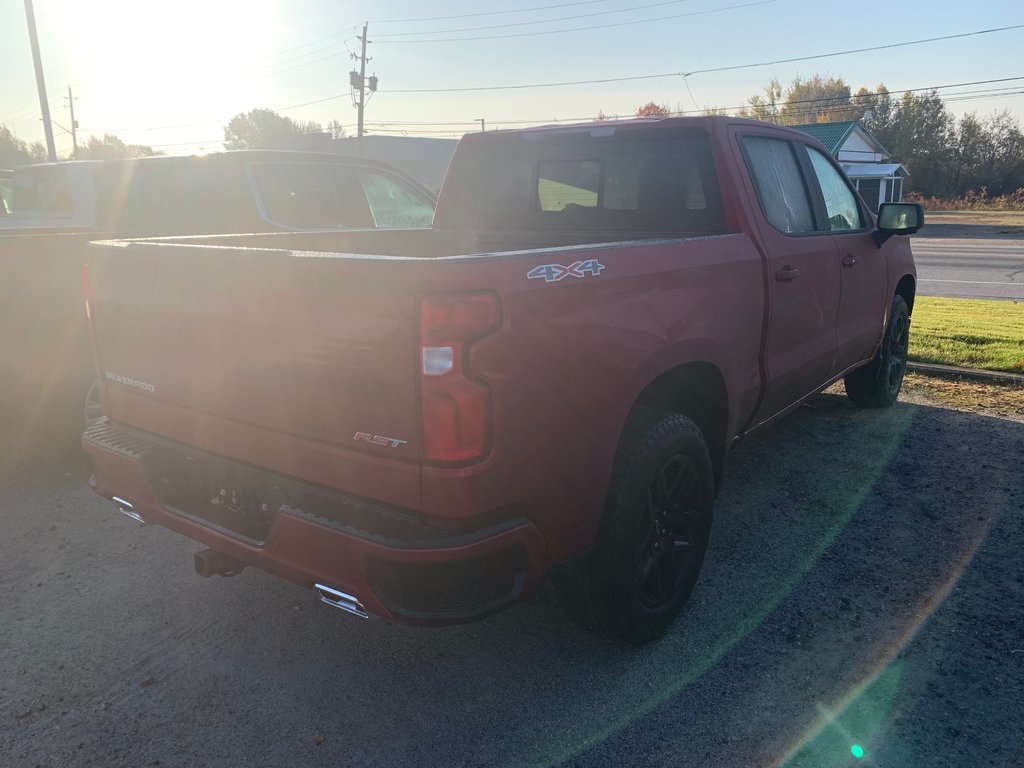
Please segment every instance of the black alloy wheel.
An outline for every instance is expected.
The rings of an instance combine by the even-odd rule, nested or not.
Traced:
[[[641,515],[634,580],[637,596],[641,603],[649,609],[658,610],[670,603],[690,579],[695,563],[695,554],[706,542],[708,531],[707,521],[699,511],[702,507],[702,487],[696,467],[686,456],[678,454],[669,458],[657,471],[648,492],[648,501]]]
[[[898,399],[906,370],[909,345],[910,317],[907,303],[901,295],[895,295],[892,301],[889,318],[879,350],[871,363],[848,374],[844,380],[845,389],[850,399],[858,405],[877,408],[890,406]]]
[[[710,536],[714,487],[712,464],[703,433],[689,417],[660,408],[637,406],[624,426],[612,473],[603,516],[596,543],[586,562],[585,590],[579,596],[588,623],[604,634],[636,643],[650,641],[665,631],[684,607],[696,583]]]
[[[901,312],[892,316],[891,342],[887,364],[887,378],[888,388],[894,399],[900,391],[905,372],[909,347],[909,317]]]

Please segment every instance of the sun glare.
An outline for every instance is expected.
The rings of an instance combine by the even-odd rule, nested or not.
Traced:
[[[209,117],[219,118],[270,98],[271,82],[258,76],[265,70],[265,53],[278,47],[276,4],[267,0],[228,1],[180,0],[173,2],[113,0],[92,5],[72,0],[63,0],[51,7],[51,23],[60,35],[74,80],[86,84],[78,98],[81,125],[98,128],[147,128]],[[118,134],[128,141],[148,143],[164,139],[159,135],[119,130]]]

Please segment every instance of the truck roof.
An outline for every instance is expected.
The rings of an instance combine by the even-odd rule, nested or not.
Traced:
[[[520,135],[540,135],[577,132],[582,131],[608,131],[609,135],[617,130],[640,131],[655,129],[676,129],[701,130],[708,133],[713,133],[728,125],[737,125],[765,127],[788,133],[806,142],[818,145],[818,141],[809,135],[789,127],[751,119],[730,116],[708,115],[699,116],[681,116],[625,119],[621,120],[597,120],[574,123],[557,123],[521,128],[464,134],[462,141],[467,142],[485,141],[499,136]]]
[[[204,162],[238,164],[249,162],[302,161],[329,163],[355,163],[394,170],[385,163],[366,158],[330,153],[269,149],[257,150],[232,150],[184,155],[155,155],[143,157],[106,160],[67,160],[54,162],[38,163],[18,166],[18,170],[61,167],[120,167],[140,164]]]

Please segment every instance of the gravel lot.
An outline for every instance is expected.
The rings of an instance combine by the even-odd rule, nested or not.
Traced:
[[[202,579],[192,573],[193,543],[158,527],[137,527],[87,490],[83,471],[72,464],[7,463],[0,491],[4,527],[0,553],[0,764],[7,766],[677,765],[710,766],[1021,766],[1024,759],[1024,409],[991,386],[961,403],[911,378],[905,400],[887,412],[857,410],[833,389],[790,418],[742,444],[731,456],[704,575],[684,618],[665,639],[639,649],[599,640],[567,619],[553,590],[479,624],[426,631],[353,618],[316,603],[313,594],[250,569],[234,579]]]

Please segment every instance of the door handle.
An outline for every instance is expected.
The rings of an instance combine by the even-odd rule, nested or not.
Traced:
[[[787,266],[775,272],[776,280],[780,282],[788,282],[798,278],[801,270]]]
[[[843,258],[842,263],[844,267],[852,267],[857,263],[857,259],[851,254],[848,254]]]

